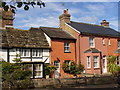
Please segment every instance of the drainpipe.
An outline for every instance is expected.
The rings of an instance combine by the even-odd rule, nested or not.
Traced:
[[[78,63],[81,63],[80,58],[80,35],[79,33],[78,39],[79,41],[78,42],[79,54],[79,59]]]
[[[103,71],[102,62],[103,61],[102,58],[102,53],[100,51],[100,70],[102,75]]]

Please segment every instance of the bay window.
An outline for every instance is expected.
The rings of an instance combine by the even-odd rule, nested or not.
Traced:
[[[98,56],[93,56],[94,68],[98,68],[99,66],[98,60]]]
[[[87,68],[90,68],[91,67],[90,56],[87,56]]]

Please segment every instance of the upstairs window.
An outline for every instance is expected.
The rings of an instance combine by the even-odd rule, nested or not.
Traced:
[[[70,52],[70,43],[64,43],[64,52]]]
[[[28,49],[20,49],[20,56],[23,57],[30,57],[30,50]]]
[[[104,46],[105,44],[105,39],[103,37],[102,42]]]
[[[90,37],[89,40],[90,47],[94,47],[94,37]]]
[[[42,57],[42,50],[40,49],[32,49],[32,56],[35,57]]]
[[[118,48],[120,48],[120,40],[118,40]]]
[[[111,45],[110,38],[108,40],[108,45]]]

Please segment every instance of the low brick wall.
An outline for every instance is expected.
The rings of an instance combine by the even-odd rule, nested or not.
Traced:
[[[57,79],[50,78],[46,79],[33,79],[34,85],[36,88],[40,88],[51,87],[66,87],[79,85],[83,85],[92,84],[90,85],[99,84],[110,84],[114,83],[112,84],[116,83],[116,78],[114,78],[110,76],[95,77],[94,76],[92,77],[87,77],[75,78],[71,78]]]

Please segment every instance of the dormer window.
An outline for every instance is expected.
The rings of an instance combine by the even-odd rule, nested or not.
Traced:
[[[94,47],[94,37],[90,37],[89,40],[90,47]]]

